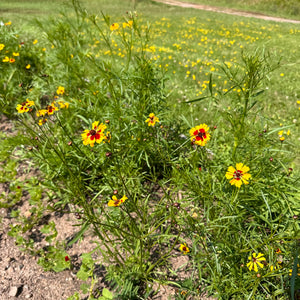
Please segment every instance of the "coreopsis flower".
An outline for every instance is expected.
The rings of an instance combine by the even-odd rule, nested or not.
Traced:
[[[283,135],[283,130],[282,130],[278,132],[278,134],[280,141],[284,141],[285,139],[285,137]]]
[[[227,179],[231,179],[230,181],[231,185],[234,185],[239,188],[241,187],[242,183],[247,184],[249,184],[248,180],[252,177],[251,176],[249,173],[246,173],[251,169],[245,165],[242,164],[244,163],[237,163],[236,165],[236,169],[232,166],[229,167],[228,170],[225,175]]]
[[[43,118],[38,121],[38,125],[41,126],[47,122],[47,119],[45,118]]]
[[[205,124],[200,124],[200,125],[193,128],[191,128],[189,132],[191,137],[191,141],[195,144],[201,146],[205,146],[207,142],[208,141],[210,140],[210,136],[209,131],[208,133],[209,127]]]
[[[133,21],[131,20],[127,21],[129,22],[124,22],[123,24],[123,28],[129,27],[130,29],[132,27],[133,23]]]
[[[4,56],[6,57],[2,59],[2,62],[9,62],[9,60],[10,60],[8,56]]]
[[[120,29],[119,28],[119,24],[118,23],[114,23],[110,25],[110,30],[113,31]]]
[[[257,253],[253,253],[247,258],[251,261],[247,263],[247,266],[250,271],[253,270],[256,272],[258,272],[258,265],[261,268],[263,268],[264,264],[263,262],[266,261],[264,254],[260,253],[256,254]]]
[[[24,113],[29,111],[31,106],[34,106],[34,101],[33,101],[26,99],[26,101],[22,103],[17,105],[16,110],[17,108],[18,113]]]
[[[19,56],[19,53],[17,52],[13,52],[13,56],[16,56],[14,57]]]
[[[158,117],[155,116],[154,113],[150,113],[149,116],[149,118],[144,122],[148,123],[148,126],[153,126],[154,128],[154,126],[158,121],[158,123],[160,122],[158,118]]]
[[[36,112],[36,116],[39,117],[43,117],[47,115],[48,111],[45,109],[41,109],[43,110],[39,110]]]
[[[185,255],[189,252],[190,252],[189,248],[187,246],[185,242],[184,244],[180,244],[179,250]]]
[[[61,109],[65,108],[69,108],[69,103],[67,102],[61,101],[56,102],[58,103]]]
[[[10,26],[12,23],[10,20],[9,22],[7,22],[3,25],[7,26]]]
[[[57,88],[56,94],[57,92],[57,95],[63,95],[65,91],[64,87],[60,86]]]
[[[54,112],[59,110],[57,106],[56,107],[54,101],[52,104],[47,106],[46,108],[48,116],[49,115],[55,114],[54,113]]]
[[[94,147],[94,143],[100,143],[107,139],[106,135],[104,132],[104,130],[108,127],[102,123],[99,126],[99,121],[95,121],[92,125],[92,129],[90,131],[89,129],[85,130],[84,131],[82,134],[83,144],[85,145],[89,145],[92,147]]]
[[[120,199],[117,199],[117,198],[115,195],[111,197],[113,198],[108,202],[108,206],[115,207],[119,206],[123,203],[128,199],[125,195]]]
[[[36,38],[33,42],[34,45],[38,43],[38,40]]]
[[[10,63],[14,63],[15,61],[15,59],[14,58],[10,58],[9,61]]]
[[[0,51],[4,49],[5,45],[4,44],[0,44]]]
[[[25,68],[28,69],[32,68],[31,67],[30,63],[29,65],[28,63]]]

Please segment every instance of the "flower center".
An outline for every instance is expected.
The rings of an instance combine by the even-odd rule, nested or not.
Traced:
[[[91,136],[97,135],[96,134],[96,130],[92,129],[94,130],[90,130],[89,133]]]
[[[236,170],[234,173],[234,178],[238,180],[240,180],[242,176],[243,172],[239,170]]]
[[[199,132],[198,130],[197,138],[198,136],[202,141],[204,137],[205,139],[206,135],[206,134],[204,130],[202,128]]]

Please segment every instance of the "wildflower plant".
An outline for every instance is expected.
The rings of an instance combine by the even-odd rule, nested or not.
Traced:
[[[241,54],[241,64],[234,67],[224,63],[222,76],[233,85],[229,91],[214,93],[215,83],[211,74],[208,84],[209,96],[191,101],[188,114],[172,116],[166,94],[166,77],[153,58],[150,46],[150,27],[133,13],[129,13],[122,19],[116,19],[104,14],[100,17],[89,14],[74,0],[75,18],[64,13],[62,18],[50,19],[47,24],[39,23],[44,39],[32,36],[25,44],[15,43],[12,37],[12,27],[6,29],[5,39],[0,40],[0,53],[2,59],[15,58],[15,63],[1,62],[0,66],[6,79],[10,76],[16,86],[14,66],[22,60],[21,85],[17,90],[11,86],[0,94],[4,112],[17,116],[19,129],[26,133],[19,137],[22,148],[22,158],[30,159],[39,169],[41,180],[36,178],[23,188],[30,192],[31,220],[16,216],[19,222],[11,228],[10,235],[16,237],[19,245],[39,256],[39,262],[45,269],[59,271],[72,267],[72,259],[67,252],[68,247],[75,246],[89,230],[93,232],[95,247],[92,253],[81,254],[82,264],[76,276],[84,281],[91,277],[92,286],[97,279],[95,265],[101,263],[107,272],[106,278],[113,283],[114,293],[122,299],[147,298],[153,293],[154,283],[172,285],[182,289],[181,296],[200,296],[204,291],[222,299],[262,299],[276,295],[284,299],[297,285],[299,214],[297,173],[293,171],[291,157],[293,145],[278,140],[278,131],[263,113],[261,96],[266,78],[276,66],[266,54]],[[39,225],[39,221],[48,210],[73,215],[79,231],[70,242],[58,242],[55,224],[49,223],[41,229],[50,244],[46,249],[36,249],[32,240],[23,234]],[[172,264],[172,258],[184,256],[188,262],[183,268],[191,276],[182,282],[176,276],[179,271]],[[197,108],[205,102],[209,110],[201,114]],[[15,205],[11,198],[7,198],[7,207]],[[239,95],[231,93],[235,87],[241,90]],[[10,56],[1,52],[10,47]],[[21,196],[14,190],[17,200]]]

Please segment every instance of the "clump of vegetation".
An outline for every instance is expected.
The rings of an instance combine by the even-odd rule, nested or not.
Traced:
[[[130,13],[122,20],[114,20],[104,14],[100,17],[89,14],[74,0],[75,16],[66,15],[39,25],[44,34],[42,39],[30,38],[20,40],[22,35],[10,23],[5,25],[0,37],[0,66],[2,73],[0,97],[3,113],[16,120],[22,136],[7,138],[2,147],[19,147],[22,159],[30,159],[41,173],[41,180],[33,179],[21,188],[30,192],[30,217],[20,216],[16,210],[13,215],[19,221],[9,232],[21,247],[39,257],[39,263],[47,270],[59,271],[72,267],[72,260],[66,249],[82,238],[89,228],[93,231],[96,245],[94,251],[82,255],[82,263],[77,275],[82,280],[93,279],[89,299],[96,299],[92,289],[98,279],[94,271],[97,264],[104,265],[116,299],[144,299],[155,293],[153,283],[174,285],[178,288],[177,299],[198,298],[205,292],[220,299],[281,299],[294,298],[299,287],[299,193],[297,173],[293,170],[293,145],[290,141],[290,126],[275,127],[263,110],[263,97],[265,80],[279,65],[264,51],[242,52],[240,64],[220,63],[220,78],[210,75],[207,85],[207,95],[185,102],[185,108],[204,103],[209,107],[199,120],[192,119],[183,111],[175,119],[166,90],[167,78],[164,70],[158,67],[149,48],[150,38],[150,26],[142,22],[135,13]],[[46,210],[77,216],[78,234],[70,242],[56,241],[57,233],[54,221],[44,225],[41,230],[49,244],[46,248],[36,249],[33,239],[27,239],[25,233],[37,225]],[[183,281],[178,279],[179,270],[173,269],[171,260],[182,256],[189,257],[184,270],[190,275]],[[21,196],[16,192],[17,200],[6,197],[0,205],[15,207]],[[112,299],[114,295],[105,289],[99,299]],[[225,80],[230,84],[228,90],[218,86]],[[78,293],[68,299],[79,299]]]

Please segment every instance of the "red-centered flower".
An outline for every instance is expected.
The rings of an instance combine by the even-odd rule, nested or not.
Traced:
[[[33,101],[26,99],[26,101],[22,103],[17,105],[16,110],[17,108],[18,113],[24,113],[29,111],[31,106],[35,105],[34,104],[34,101]]]
[[[46,111],[47,109],[47,114],[50,115],[54,114],[54,112],[59,110],[57,106],[56,108],[54,101],[52,104],[47,106]]]
[[[149,126],[153,126],[153,128],[156,123],[157,122],[159,123],[160,122],[158,117],[155,116],[154,113],[150,113],[149,116],[149,118],[144,121],[149,124],[147,125]]]
[[[189,248],[188,248],[186,243],[182,244],[181,243],[179,248],[181,252],[185,255],[189,252],[190,252]]]
[[[242,164],[244,163],[237,163],[236,165],[236,169],[232,166],[229,167],[227,172],[226,173],[225,177],[228,179],[231,179],[230,182],[231,185],[234,185],[239,188],[241,187],[242,183],[246,184],[246,185],[250,183],[248,181],[251,177],[252,176],[248,173],[247,172],[251,169],[245,165]]]
[[[113,198],[108,202],[108,206],[115,207],[119,206],[128,199],[125,195],[120,199],[117,199],[117,198],[115,195],[111,197]]]
[[[208,133],[209,127],[205,124],[200,124],[200,125],[193,128],[191,128],[189,132],[191,137],[191,141],[195,144],[201,146],[205,146],[207,142],[208,141],[210,140],[210,136],[209,131]]]
[[[95,121],[92,125],[92,129],[90,130],[84,130],[84,132],[82,134],[83,144],[85,145],[89,145],[92,147],[93,147],[95,142],[98,143],[105,142],[103,141],[107,139],[106,133],[105,135],[104,130],[108,127],[102,123],[99,126],[99,121]]]
[[[70,261],[70,260],[69,256],[65,256],[65,260],[66,262]]]

